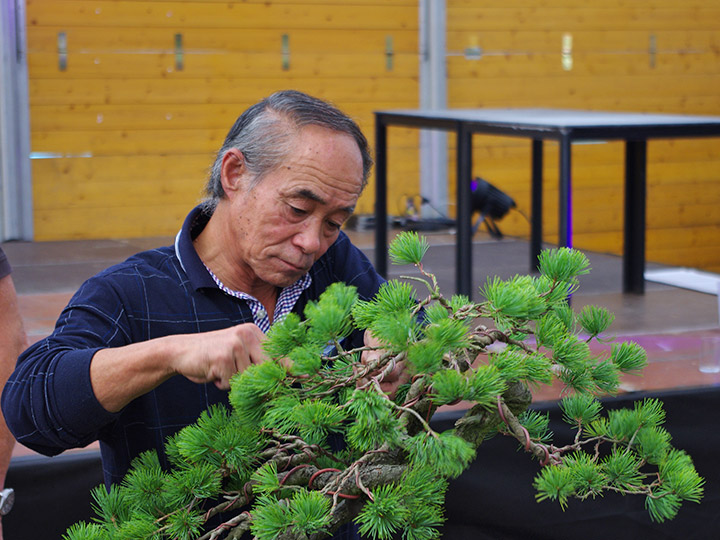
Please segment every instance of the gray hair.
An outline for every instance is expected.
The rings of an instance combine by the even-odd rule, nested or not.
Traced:
[[[275,93],[248,108],[234,123],[217,155],[206,184],[204,206],[207,211],[213,211],[220,200],[225,197],[221,179],[222,158],[229,149],[236,148],[243,154],[245,165],[250,173],[254,175],[251,186],[257,185],[264,175],[274,170],[291,151],[294,136],[303,126],[314,125],[351,135],[357,143],[362,156],[363,168],[362,189],[366,185],[373,162],[367,141],[356,122],[331,104],[298,91],[287,90]]]

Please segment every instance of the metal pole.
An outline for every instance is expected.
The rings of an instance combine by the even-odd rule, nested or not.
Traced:
[[[419,103],[421,109],[447,109],[446,36],[446,9],[444,0],[419,0],[419,33],[420,58],[419,81]],[[444,212],[447,216],[448,198],[447,155],[447,134],[442,131],[423,129],[420,133],[420,195],[429,201],[430,205],[422,208],[423,217],[440,217],[439,212]]]
[[[635,141],[627,140],[626,145],[625,169],[624,241],[623,262],[623,292],[644,294],[645,245],[646,235],[646,167],[647,145],[645,140]]]
[[[543,194],[542,190],[543,176],[543,141],[535,138],[532,142],[531,204],[530,263],[530,272],[537,272],[538,258],[542,248],[542,203]]]
[[[375,183],[376,187],[375,200],[375,268],[380,275],[387,278],[388,264],[387,223],[387,159],[386,154],[387,150],[386,143],[387,127],[380,116],[376,113],[375,122]]]
[[[571,160],[571,140],[569,134],[565,132],[562,136],[559,142],[560,149],[559,154],[559,218],[558,245],[572,248],[573,243],[572,238],[572,195]]]
[[[472,133],[461,121],[457,128],[457,237],[456,260],[456,287],[458,293],[472,298],[472,232],[471,219],[472,215],[471,196],[472,148]]]
[[[1,2],[0,7],[0,87],[0,210],[2,214],[0,221],[0,240],[18,239],[31,240],[33,235],[32,210],[32,191],[29,156],[30,151],[27,61],[25,51],[25,21],[24,0]]]

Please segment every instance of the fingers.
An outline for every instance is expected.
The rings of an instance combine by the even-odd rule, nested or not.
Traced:
[[[239,350],[235,352],[236,366],[236,371],[244,370],[252,364],[259,364],[269,360],[263,348],[263,344],[267,337],[255,324],[243,324],[235,327],[237,343]]]
[[[219,389],[230,389],[230,378],[237,373],[243,371],[253,364],[259,364],[269,360],[262,346],[267,336],[254,324],[241,324],[230,329],[228,348],[226,352],[227,356],[222,354],[218,360],[218,365],[221,374],[214,382]]]
[[[358,381],[359,386],[363,386],[372,378],[376,378],[382,374],[382,379],[378,381],[381,390],[388,395],[392,399],[400,385],[405,383],[410,379],[403,361],[395,363],[395,361],[391,360],[390,370],[386,367],[372,372]],[[361,360],[362,364],[366,365],[379,359],[387,351],[381,348],[383,344],[368,331],[364,333],[364,343],[366,347],[370,347],[373,349],[364,350],[361,355]]]
[[[251,365],[266,362],[268,358],[263,349],[263,343],[267,337],[255,324],[247,323],[221,330],[194,335],[175,336],[180,342],[180,352],[174,357],[174,370],[194,382],[201,383],[213,382],[219,389],[229,389],[231,376],[246,369]]]

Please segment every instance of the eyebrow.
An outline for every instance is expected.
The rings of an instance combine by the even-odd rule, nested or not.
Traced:
[[[292,194],[293,196],[305,198],[324,205],[328,204],[326,200],[316,193],[308,189],[304,188],[299,190]],[[345,207],[341,209],[351,214],[354,213],[355,205],[351,206]]]

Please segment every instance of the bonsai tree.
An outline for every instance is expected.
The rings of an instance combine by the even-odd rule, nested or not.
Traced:
[[[593,355],[588,342],[600,339],[615,317],[601,307],[590,306],[575,314],[567,301],[578,285],[578,276],[588,272],[588,260],[581,252],[565,248],[542,252],[539,262],[540,275],[488,280],[481,291],[485,301],[474,303],[464,296],[443,297],[434,276],[423,270],[422,259],[429,245],[414,233],[401,233],[389,248],[393,263],[415,265],[422,276],[387,282],[372,301],[359,301],[354,288],[336,283],[305,310],[303,319],[293,313],[272,328],[265,346],[272,361],[251,367],[231,380],[230,409],[215,406],[166,442],[173,469],[163,470],[154,451],[138,457],[121,485],[93,490],[97,520],[71,526],[64,539],[237,539],[249,531],[256,539],[325,539],[345,523],[355,521],[364,537],[384,540],[393,537],[415,540],[438,538],[448,480],[460,475],[476,457],[482,459],[481,442],[497,434],[514,437],[539,467],[534,483],[537,501],[555,500],[564,508],[570,498],[587,499],[610,491],[642,496],[653,521],[673,519],[683,501],[700,502],[704,483],[686,452],[674,448],[664,427],[663,405],[654,398],[636,402],[634,408],[604,412],[598,396],[617,392],[621,373],[639,373],[647,362],[644,350],[633,342],[614,343],[609,353]],[[575,433],[573,440],[553,444],[548,430],[548,417],[530,409],[532,387],[550,384],[559,379],[565,388],[560,407]],[[466,401],[468,409],[449,431],[436,432],[429,423],[438,406]],[[383,346],[363,362],[363,349],[345,350],[341,339],[356,329],[368,329]],[[399,368],[412,377],[391,396],[380,387],[385,376]],[[206,531],[206,521],[219,513],[231,518]]]

